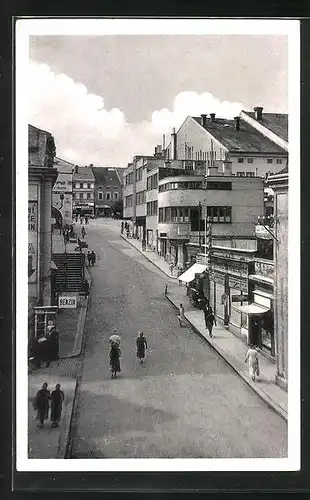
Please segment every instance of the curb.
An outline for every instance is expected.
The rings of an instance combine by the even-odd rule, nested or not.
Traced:
[[[120,233],[121,238],[126,241],[133,247],[142,255],[150,262],[156,267],[160,270],[168,277],[171,279],[177,279],[177,277],[175,276],[171,276],[171,275],[166,273],[161,267],[154,262],[151,258],[147,256],[146,252],[144,252],[138,248],[128,239],[121,234]]]
[[[288,415],[286,411],[272,400],[271,398],[247,377],[246,377],[244,373],[234,366],[234,364],[226,357],[224,353],[217,349],[215,345],[210,342],[191,322],[191,321],[186,318],[187,322],[190,324],[192,329],[211,346],[230,367],[241,377],[254,392],[273,410],[286,421],[288,420]],[[177,309],[177,307],[171,298],[170,299],[166,293],[165,295],[166,299]]]

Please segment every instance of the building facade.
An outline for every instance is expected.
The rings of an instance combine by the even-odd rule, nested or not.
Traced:
[[[55,149],[55,144],[53,136],[48,132],[29,125],[28,130],[28,313],[29,329],[30,337],[33,333],[34,307],[39,306],[50,306],[52,297],[51,281],[52,279],[52,232],[51,228],[52,220],[52,188],[57,178],[58,172],[54,165]]]
[[[101,217],[99,216],[109,217],[122,211],[122,175],[120,171],[122,169],[102,167],[92,167],[92,171],[95,179],[95,215]]]
[[[56,157],[54,163],[58,171],[58,176],[53,188],[52,194],[53,216],[57,225],[61,227],[67,224],[72,224],[72,218],[73,207],[72,198],[72,181],[74,166],[75,165],[71,163]]]
[[[74,167],[72,180],[73,184],[72,195],[73,193],[73,216],[79,215],[87,215],[94,218],[95,187],[95,178],[93,174],[91,166],[85,166],[83,167],[76,165]]]

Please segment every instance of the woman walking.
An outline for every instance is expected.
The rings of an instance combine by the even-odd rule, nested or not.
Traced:
[[[142,331],[140,331],[138,336],[136,339],[137,354],[137,358],[139,359],[141,364],[142,364],[145,357],[145,351],[147,348],[147,341]]]
[[[249,374],[250,377],[254,382],[256,374],[259,375],[258,358],[257,350],[256,350],[254,345],[252,344],[251,344],[248,350],[246,355],[245,362],[247,362],[248,360]]]
[[[111,377],[112,378],[116,378],[116,373],[121,371],[120,365],[120,361],[121,353],[119,346],[116,342],[112,342],[111,344],[110,355]]]
[[[61,418],[62,408],[62,404],[64,400],[64,394],[62,390],[60,390],[60,384],[57,384],[55,389],[51,394],[51,414],[50,418],[52,423],[51,424],[52,427],[58,427]]]

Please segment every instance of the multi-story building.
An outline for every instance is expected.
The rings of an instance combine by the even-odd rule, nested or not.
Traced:
[[[51,229],[52,211],[52,188],[57,178],[58,172],[54,165],[55,149],[55,144],[53,136],[48,132],[29,125],[28,130],[28,240],[28,307],[29,335],[32,339],[34,332],[34,308],[37,306],[51,306],[52,292],[51,285],[53,264],[52,263],[52,233]]]
[[[85,215],[94,216],[95,187],[95,178],[92,171],[92,165],[83,167],[76,165],[74,167],[72,182],[73,182],[73,215],[79,215],[77,214]]]
[[[71,163],[56,157],[54,163],[58,171],[58,177],[53,187],[52,202],[53,207],[52,210],[52,215],[56,222],[57,226],[61,226],[72,223],[72,179],[74,167],[74,164]]]
[[[92,167],[92,171],[95,179],[95,216],[101,216],[108,217],[118,212],[122,211],[122,184],[121,169],[102,167]]]
[[[287,138],[287,129],[288,119],[287,115],[269,113],[263,114],[263,108],[255,108],[255,113],[243,112],[233,120],[218,118],[214,113],[210,113],[210,118],[205,113],[199,117],[188,116],[177,132],[173,131],[170,142],[167,148],[167,155],[172,159],[202,160],[206,162],[207,167],[212,166],[216,160],[231,162],[231,173],[237,176],[245,176],[264,177],[268,174],[280,171],[286,163],[288,153],[285,139],[280,138],[275,140],[276,133],[274,131],[279,130],[282,136]]]

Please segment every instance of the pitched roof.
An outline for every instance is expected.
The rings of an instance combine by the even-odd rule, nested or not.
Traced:
[[[281,138],[286,141],[288,141],[288,114],[274,113],[268,113],[262,112],[262,119],[258,122]],[[255,120],[255,112],[242,111],[246,114]]]
[[[115,168],[101,167],[92,167],[93,174],[97,184],[108,185],[112,184],[116,185],[120,185],[121,183],[118,175]]]
[[[240,130],[236,130],[235,121],[221,118],[216,118],[214,122],[208,119],[205,127],[204,128],[230,152],[235,153],[264,153],[287,154],[285,150],[270,140],[252,126],[240,119]],[[201,126],[201,117],[191,117]]]
[[[86,180],[93,181],[95,180],[94,177],[91,167],[87,166],[83,166],[85,167],[78,166],[78,171],[76,172],[74,168],[73,175],[73,179],[74,181],[79,180]]]
[[[54,162],[54,164],[59,172],[64,173],[72,173],[72,172],[74,168],[74,164],[62,159],[58,157],[55,157]]]

